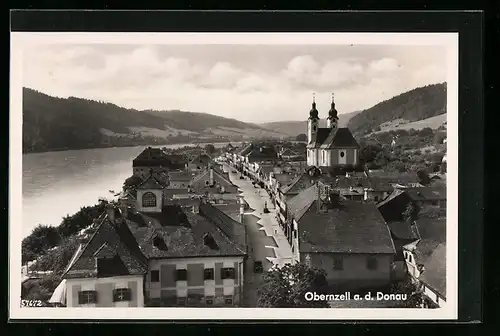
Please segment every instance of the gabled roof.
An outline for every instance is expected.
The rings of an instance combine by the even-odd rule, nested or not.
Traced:
[[[424,262],[424,272],[420,275],[419,280],[423,282],[441,295],[446,298],[446,243],[441,243],[434,249],[432,253]]]
[[[357,201],[343,200],[325,213],[317,211],[317,197],[313,191],[315,187],[301,192],[308,193],[308,197],[304,197],[301,204],[311,204],[298,221],[299,237],[299,252],[352,253],[369,253],[394,254],[395,250],[389,230],[382,216],[374,204]]]
[[[174,156],[166,154],[163,150],[159,148],[147,147],[133,160],[133,167],[159,167],[159,166],[167,168],[174,169],[178,168],[184,165],[183,161],[178,156]]]
[[[273,147],[267,146],[256,147],[254,146],[251,150],[251,151],[244,155],[248,157],[248,158],[269,159],[273,159],[277,158],[277,153],[275,149]]]
[[[119,270],[119,275],[141,275],[147,272],[147,263],[136,242],[126,224],[112,223],[106,215],[102,221],[94,234],[89,241],[81,251],[73,263],[63,275],[64,278],[84,278],[97,276],[96,261],[96,254],[102,253],[107,254],[115,254],[117,258],[117,270]]]
[[[324,142],[328,137],[332,129],[328,128],[318,128],[316,133],[313,134],[311,140],[306,147],[311,148],[319,148]]]
[[[194,187],[201,182],[204,187],[205,185],[204,180],[208,180],[210,172],[210,169],[214,170],[213,171],[214,180],[217,180],[218,183],[224,186],[233,186],[235,185],[231,182],[227,173],[222,172],[218,169],[214,167],[210,167],[212,168],[208,168],[205,169],[193,178],[190,183],[191,186]]]
[[[322,142],[321,148],[327,149],[338,148],[354,148],[359,149],[360,147],[359,145],[348,128],[334,128],[329,133],[328,137]]]
[[[215,224],[200,214],[196,214],[191,211],[185,210],[178,205],[171,205],[172,209],[161,214],[151,213],[140,213],[145,219],[147,226],[141,226],[134,223],[128,223],[143,252],[149,258],[171,258],[194,257],[223,256],[229,256],[244,255],[245,253],[240,245],[229,237]],[[217,244],[217,248],[215,249],[206,245],[203,238],[205,234],[209,234]],[[155,244],[154,239],[163,241],[164,248],[158,248]]]
[[[298,222],[316,199],[318,194],[318,189],[315,184],[308,187],[287,202],[287,209],[295,220]]]
[[[315,182],[316,179],[312,177],[308,174],[306,173],[302,173],[289,182],[287,185],[281,188],[282,193],[286,195],[292,195],[300,193],[303,190],[311,186],[311,184]]]
[[[181,182],[188,182],[192,180],[194,175],[192,173],[183,171],[181,172],[170,172],[168,173],[170,181]]]
[[[163,189],[168,185],[163,183],[165,182],[161,180],[153,173],[151,173],[145,180],[136,187],[136,189],[155,189],[153,190]]]

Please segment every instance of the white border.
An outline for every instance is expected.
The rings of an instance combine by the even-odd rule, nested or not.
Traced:
[[[37,33],[25,33],[13,32],[11,36],[10,109],[10,163],[9,242],[9,269],[11,270],[9,280],[9,310],[11,319],[130,319],[146,320],[159,319],[237,320],[241,319],[284,320],[304,319],[309,320],[387,320],[458,319],[458,173],[458,33],[222,33]],[[312,44],[321,45],[344,44],[385,45],[441,45],[447,47],[447,140],[447,172],[447,300],[446,307],[437,309],[317,309],[209,308],[107,308],[20,308],[21,276],[19,270],[21,264],[22,218],[22,148],[22,55],[23,47],[34,44],[234,44],[301,45]]]

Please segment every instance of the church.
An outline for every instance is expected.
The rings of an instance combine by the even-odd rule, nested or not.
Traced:
[[[329,170],[337,168],[342,168],[355,167],[360,164],[358,154],[360,147],[348,128],[344,127],[338,127],[338,117],[333,95],[332,93],[332,98],[331,107],[328,113],[326,128],[319,128],[319,113],[316,107],[315,97],[313,95],[313,100],[307,125],[307,136],[308,140],[307,149],[307,165],[310,167],[316,167],[322,170]]]

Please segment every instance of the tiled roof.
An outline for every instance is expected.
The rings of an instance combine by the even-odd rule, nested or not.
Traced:
[[[245,251],[245,226],[238,221],[233,219],[220,208],[216,206],[206,203],[201,203],[200,206],[200,214],[207,219],[217,227],[223,234],[227,238],[232,242],[236,243],[239,248],[243,251]]]
[[[307,188],[291,199],[287,203],[287,209],[295,220],[299,221],[315,200],[316,200],[318,192],[316,185],[312,185]]]
[[[396,198],[401,195],[404,194],[404,191],[400,189],[395,189],[394,191],[383,200],[377,204],[377,207],[382,207],[389,203]]]
[[[234,201],[230,203],[219,204],[215,204],[212,206],[214,206],[223,212],[234,220],[240,222],[240,205],[238,201]]]
[[[331,131],[326,139],[322,142],[321,148],[328,148],[326,149],[335,148],[355,148],[359,149],[360,147],[359,145],[348,128],[336,128]]]
[[[318,128],[316,133],[314,134],[313,135],[311,140],[307,146],[307,147],[311,148],[319,148],[329,136],[331,129],[329,128]]]
[[[253,147],[251,151],[245,155],[249,158],[261,160],[271,159],[275,159],[277,158],[277,154],[276,150],[272,147]]]
[[[434,249],[432,253],[424,262],[424,271],[418,279],[423,282],[443,296],[446,297],[446,243],[441,243]]]
[[[166,183],[156,175],[154,174],[150,174],[145,180],[136,187],[136,189],[163,189],[165,188],[167,184],[163,184]]]
[[[237,154],[243,156],[244,156],[251,152],[253,148],[253,146],[254,145],[250,144],[242,148],[241,149]]]
[[[218,169],[214,167],[212,167],[213,171],[213,176],[217,183],[223,186],[234,186],[234,184],[230,181],[229,176],[227,173],[222,172]],[[191,180],[190,185],[193,187],[202,182],[202,186],[206,186],[204,181],[209,179],[210,169],[211,168],[207,168],[201,172],[197,175]]]
[[[292,195],[297,194],[309,187],[317,180],[306,173],[303,173],[298,176],[292,180],[285,186],[281,188],[282,193],[286,195]]]
[[[139,244],[144,254],[149,258],[170,258],[191,257],[243,255],[245,251],[238,244],[232,241],[213,223],[199,214],[182,210],[179,205],[177,211],[178,216],[167,214],[143,214],[151,224],[146,227],[131,224],[131,229]],[[218,248],[213,248],[205,245],[203,236],[208,232],[214,239]],[[159,240],[163,241],[164,245],[159,248],[155,244],[155,238]],[[181,222],[180,212],[185,213]]]
[[[170,181],[183,182],[189,182],[193,178],[193,174],[188,172],[170,172],[168,173]]]
[[[371,189],[378,191],[390,191],[394,189],[394,185],[410,186],[419,182],[416,174],[406,173],[394,173],[384,172],[382,173],[369,173],[371,184]]]
[[[167,154],[160,148],[146,147],[133,161],[133,167],[154,167],[161,166],[172,169],[175,169],[184,165],[184,162],[180,160],[177,156],[171,156]]]
[[[105,249],[105,252],[116,254],[117,258],[117,275],[139,275],[147,272],[147,263],[136,242],[126,224],[111,223],[107,216],[106,216],[101,223],[92,237],[63,276],[65,278],[78,278],[97,277],[96,260],[96,253]]]
[[[317,207],[317,201],[315,198],[298,223],[299,235],[299,248],[301,252],[328,252],[351,253],[375,253],[394,254],[395,250],[389,230],[381,214],[373,203],[366,203],[358,201],[341,200],[340,205],[336,205],[325,213],[318,212]],[[306,191],[302,192],[308,192],[312,199],[314,192]]]
[[[321,180],[329,184],[334,188],[342,189],[355,188],[369,188],[371,184],[370,185],[370,180],[366,177],[360,176],[356,176],[346,177],[344,174],[343,176],[321,177]]]

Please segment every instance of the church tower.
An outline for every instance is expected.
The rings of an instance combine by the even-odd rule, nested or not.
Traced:
[[[333,92],[332,94],[332,98],[331,107],[328,114],[329,114],[328,118],[327,119],[327,128],[333,129],[338,127],[338,120],[337,111],[335,107],[334,96]]]
[[[310,116],[308,119],[308,135],[307,133],[308,139],[308,143],[311,143],[315,137],[318,131],[319,123],[318,111],[316,108],[315,96],[313,93],[313,98],[312,107],[310,111]]]

